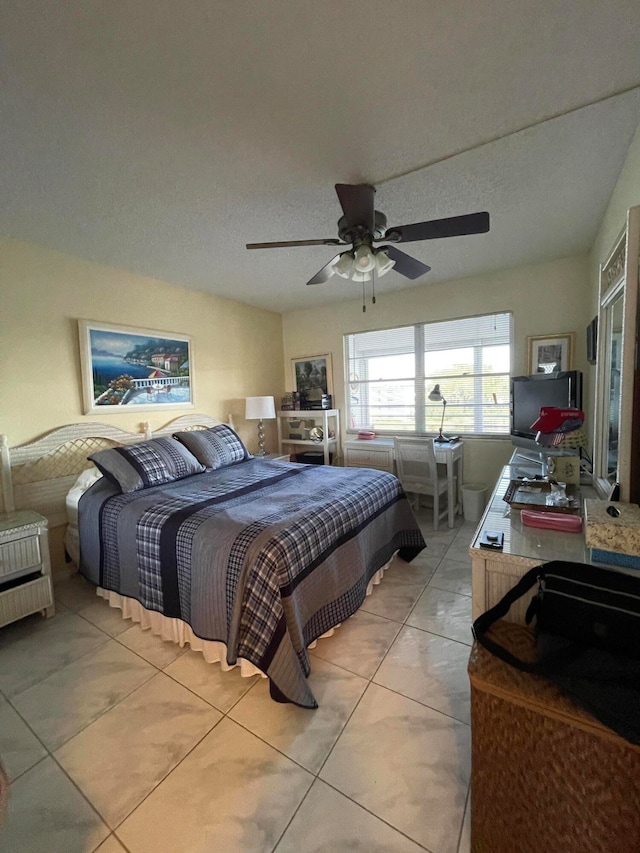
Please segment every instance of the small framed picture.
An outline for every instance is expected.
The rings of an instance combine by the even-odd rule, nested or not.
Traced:
[[[528,366],[529,374],[544,373],[550,373],[572,369],[573,354],[575,333],[554,334],[542,336],[528,336]]]
[[[293,386],[295,391],[309,399],[320,399],[323,394],[333,395],[331,354],[325,354],[306,357],[301,357],[292,359]]]

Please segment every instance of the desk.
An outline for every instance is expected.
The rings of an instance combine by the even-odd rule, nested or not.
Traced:
[[[361,440],[355,439],[344,442],[344,459],[346,467],[368,467],[395,472],[394,457],[394,444],[392,438],[378,438],[370,440]],[[448,488],[448,527],[453,527],[455,514],[462,513],[463,451],[463,441],[459,441],[451,443],[434,443],[437,464],[446,464]],[[454,485],[457,474],[457,491]]]
[[[539,466],[528,469],[522,465],[506,465],[503,470],[472,540],[469,552],[472,559],[472,612],[474,620],[501,599],[529,569],[551,560],[560,560],[591,564],[589,549],[585,544],[584,533],[568,533],[547,529],[522,526],[520,511],[512,509],[503,499],[510,480],[528,474],[532,476],[541,471]],[[500,531],[505,535],[502,552],[479,548],[481,532],[486,529]],[[526,611],[531,595],[526,595],[512,606],[506,619],[523,624]],[[581,486],[581,497],[596,497],[595,491],[590,487]]]

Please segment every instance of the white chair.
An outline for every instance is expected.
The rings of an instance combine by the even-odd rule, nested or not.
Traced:
[[[440,474],[436,460],[434,442],[433,438],[394,438],[395,456],[398,477],[406,493],[415,495],[415,510],[419,509],[420,495],[429,495],[433,500],[433,529],[437,530],[441,518],[448,516],[448,527],[453,528],[453,513],[448,505],[448,497],[441,511],[441,496],[448,496],[448,482],[446,474]],[[455,490],[456,476],[454,478],[454,494]]]

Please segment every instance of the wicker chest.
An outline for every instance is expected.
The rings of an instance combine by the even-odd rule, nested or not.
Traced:
[[[544,678],[517,671],[475,643],[470,659],[472,747],[471,820],[471,853],[640,853],[640,749],[613,733],[563,695]],[[514,623],[498,622],[492,629],[493,636],[521,658],[534,660],[534,640],[532,630]]]
[[[51,568],[49,552],[47,519],[35,512],[28,510],[20,510],[0,515],[0,627],[38,611],[44,611],[49,619],[55,612],[51,577]]]

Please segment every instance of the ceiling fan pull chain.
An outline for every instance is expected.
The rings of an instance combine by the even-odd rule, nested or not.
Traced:
[[[376,302],[375,289],[375,282],[376,278],[375,275],[375,271],[376,270],[372,271],[372,303],[374,306]]]
[[[362,297],[363,303],[362,307],[363,313],[366,313],[365,294],[365,285],[364,280],[363,278],[362,285]]]

